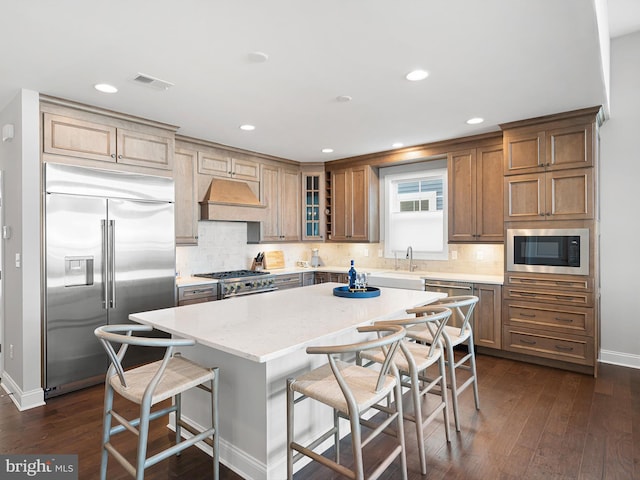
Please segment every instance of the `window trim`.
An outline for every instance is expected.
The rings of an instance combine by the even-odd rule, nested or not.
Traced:
[[[407,178],[415,178],[415,173],[427,170],[442,170],[445,177],[443,185],[443,251],[435,253],[413,250],[413,258],[419,260],[448,260],[448,184],[447,157],[435,157],[414,163],[381,168],[379,169],[380,187],[380,203],[379,207],[380,217],[380,240],[384,245],[383,254],[385,259],[404,258],[405,251],[394,251],[390,250],[387,240],[387,219],[389,212],[389,206],[387,201],[391,181],[400,180],[404,177]]]

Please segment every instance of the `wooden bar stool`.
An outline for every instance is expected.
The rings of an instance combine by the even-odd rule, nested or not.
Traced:
[[[445,370],[444,350],[441,339],[442,333],[451,314],[451,310],[445,307],[427,307],[421,309],[422,316],[381,322],[376,322],[376,326],[393,324],[402,326],[406,328],[418,326],[428,330],[432,339],[430,344],[417,343],[408,338],[400,341],[400,351],[396,354],[394,361],[403,379],[408,377],[408,381],[403,380],[402,386],[410,389],[413,407],[413,414],[404,412],[404,418],[415,423],[421,470],[424,476],[427,472],[423,429],[430,423],[442,412],[446,439],[450,443],[450,434],[446,377]],[[361,358],[378,363],[383,362],[385,358],[384,351],[378,349],[361,352]],[[423,417],[423,400],[429,393],[437,395],[441,400]],[[438,375],[432,378],[428,377],[426,369],[437,363],[438,367]]]
[[[441,299],[427,306],[410,309],[406,312],[420,315],[431,306],[440,306],[450,308],[462,326],[458,327],[446,325],[442,334],[444,340],[446,352],[446,363],[449,373],[449,387],[452,393],[452,399],[456,431],[460,431],[460,424],[458,404],[458,397],[468,386],[473,385],[476,410],[480,408],[478,390],[473,333],[470,319],[478,300],[478,296],[467,295],[463,296],[452,296]],[[428,329],[411,328],[407,333],[408,337],[427,343],[433,340]],[[467,346],[467,353],[456,363],[454,355],[454,347],[463,344]],[[461,385],[457,384],[456,369],[468,371],[470,375]]]
[[[399,343],[405,335],[405,328],[396,325],[359,327],[358,332],[390,332],[381,338],[347,345],[308,347],[307,354],[327,354],[328,364],[297,377],[287,379],[287,479],[293,479],[293,463],[307,456],[348,478],[359,480],[364,480],[363,448],[375,437],[386,430],[395,420],[398,444],[379,464],[369,478],[377,479],[397,457],[401,457],[402,479],[407,480],[406,454],[402,418],[402,405],[400,381],[392,360]],[[334,426],[304,446],[294,440],[294,406],[305,399],[313,399],[331,407],[334,412]],[[385,358],[379,371],[334,358],[339,355],[351,354],[378,347],[385,347]],[[339,416],[347,418],[350,423],[354,465],[351,470],[340,463],[339,434]],[[313,450],[333,435],[337,457],[334,461]],[[372,408],[386,412],[386,416],[380,424],[374,424],[361,416]],[[391,408],[381,404],[394,391],[395,402]],[[361,429],[362,425],[372,430],[363,440]]]
[[[112,361],[105,378],[105,392],[101,471],[101,480],[106,480],[109,453],[137,480],[143,480],[145,469],[201,441],[206,441],[213,449],[213,476],[215,480],[219,479],[218,398],[218,368],[205,368],[172,352],[174,348],[195,345],[194,340],[182,339],[148,338],[140,336],[133,336],[132,332],[147,332],[153,330],[150,326],[129,324],[101,326],[94,331]],[[181,420],[181,393],[195,387],[201,388],[211,394],[212,427],[198,432]],[[147,458],[147,443],[150,421],[163,417],[171,412],[175,413],[176,444]],[[166,348],[164,359],[124,371],[121,365],[129,345]],[[111,444],[111,436],[127,430],[138,436],[137,458],[134,465]],[[114,392],[140,406],[139,418],[127,420],[113,409]],[[152,406],[172,396],[174,400],[172,406],[151,411]],[[193,436],[182,441],[181,428],[189,431]],[[111,427],[112,418],[119,422],[117,426]],[[117,354],[115,347],[120,344]]]

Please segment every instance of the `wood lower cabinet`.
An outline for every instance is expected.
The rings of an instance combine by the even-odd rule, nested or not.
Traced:
[[[448,219],[448,228],[449,242],[463,242],[467,243],[482,242],[495,242],[499,243],[504,241],[503,217],[503,164],[502,143],[494,146],[476,148],[450,153],[448,157],[449,214]]]
[[[176,149],[175,154],[174,172],[175,192],[175,227],[176,245],[197,245],[198,241],[198,209],[197,186],[197,151],[185,149]]]
[[[316,271],[314,280],[315,284],[318,284],[331,282],[347,284],[348,282],[348,273],[324,272]]]
[[[303,273],[292,273],[290,274],[276,274],[274,277],[274,286],[281,290],[302,287],[303,285]]]
[[[371,166],[359,166],[350,168],[331,171],[331,191],[329,196],[332,202],[330,235],[329,239],[337,241],[377,242],[379,238],[378,195],[378,174]]]
[[[261,200],[267,207],[267,220],[262,223],[261,242],[300,241],[301,237],[301,193],[300,174],[299,170],[291,168],[264,164],[262,168],[261,191]]]
[[[504,292],[502,340],[502,350],[564,363],[583,366],[593,373],[597,372],[597,325],[594,293],[590,279],[560,275],[526,274],[512,274],[507,274]]]
[[[480,346],[495,349],[500,349],[502,345],[502,320],[501,316],[502,304],[502,286],[491,284],[474,284],[473,289],[473,295],[477,296],[479,300],[474,310],[473,324],[474,344]]]
[[[49,112],[43,112],[43,153],[125,165],[171,170],[173,166],[175,143],[175,132],[146,125],[137,125],[132,122],[125,122],[105,116],[88,115],[78,112],[78,118]],[[83,118],[88,116],[92,119]]]
[[[186,286],[178,287],[178,306],[188,305],[192,304],[201,303],[218,300],[218,283],[210,284]]]

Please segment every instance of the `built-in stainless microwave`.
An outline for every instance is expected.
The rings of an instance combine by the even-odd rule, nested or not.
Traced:
[[[561,274],[589,275],[589,229],[583,228],[567,229],[507,229],[507,271]]]

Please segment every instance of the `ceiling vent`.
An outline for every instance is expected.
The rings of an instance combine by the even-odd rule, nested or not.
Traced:
[[[142,73],[138,73],[133,79],[133,81],[139,84],[147,86],[155,89],[162,90],[167,90],[174,85],[173,83],[150,76]]]

